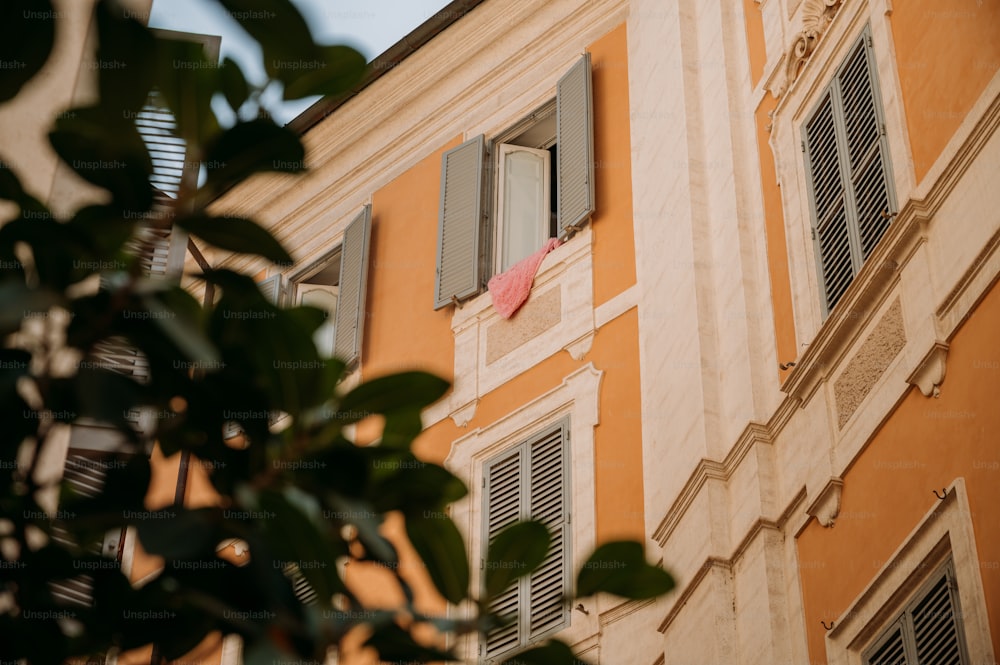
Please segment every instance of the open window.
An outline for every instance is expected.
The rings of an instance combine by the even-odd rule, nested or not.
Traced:
[[[326,320],[314,334],[314,342],[321,357],[333,356],[336,336],[336,323],[341,267],[341,251],[339,247],[332,254],[317,265],[315,271],[295,284],[295,297],[298,304],[314,307],[326,312]]]
[[[479,295],[491,275],[503,271],[541,247],[548,237],[566,238],[582,228],[595,210],[592,99],[590,54],[585,55],[558,80],[555,98],[512,127],[488,141],[481,134],[443,154],[435,295],[435,310]]]
[[[328,314],[326,321],[315,333],[314,341],[321,356],[335,356],[346,362],[350,368],[360,360],[365,312],[368,259],[371,229],[371,206],[366,206],[345,228],[341,245],[289,281],[281,274],[272,275],[258,284],[263,295],[277,305],[303,304],[319,308]]]

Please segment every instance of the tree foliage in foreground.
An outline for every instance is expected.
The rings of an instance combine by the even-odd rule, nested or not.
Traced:
[[[98,102],[60,113],[49,133],[51,146],[67,168],[107,193],[104,201],[59,219],[22,187],[15,168],[0,164],[0,197],[15,213],[0,221],[0,423],[0,660],[55,664],[76,656],[154,645],[165,660],[182,657],[214,630],[243,636],[247,661],[270,662],[286,657],[319,659],[356,627],[369,628],[367,643],[393,662],[454,660],[454,654],[413,638],[422,625],[455,635],[480,632],[509,619],[488,613],[491,600],[542,562],[549,535],[538,522],[516,523],[492,542],[483,589],[473,591],[464,539],[443,511],[468,493],[462,481],[440,465],[416,462],[410,446],[421,429],[419,411],[446,394],[447,382],[425,373],[410,372],[374,379],[346,392],[339,387],[346,366],[319,355],[311,337],[324,320],[322,311],[308,307],[277,308],[264,297],[250,276],[229,270],[206,270],[196,278],[220,295],[214,303],[201,304],[175,280],[149,279],[135,256],[140,219],[183,228],[202,243],[279,262],[292,259],[270,233],[250,220],[212,215],[206,208],[222,191],[259,172],[304,170],[304,150],[297,134],[270,121],[261,101],[265,87],[281,86],[285,99],[342,94],[362,78],[365,59],[347,46],[315,44],[306,23],[288,0],[217,0],[262,47],[267,85],[249,84],[236,62],[208,63],[198,46],[156,36],[112,2],[101,0],[96,6]],[[37,472],[61,431],[83,421],[114,427],[122,434],[122,451],[150,451],[154,440],[165,455],[186,454],[210,472],[219,507],[144,506],[151,469],[145,453],[111,468],[102,494],[84,499],[63,486],[57,513],[41,497],[54,486]],[[7,0],[0,12],[0,61],[17,64],[0,70],[0,106],[16,97],[49,58],[60,17],[48,0]],[[200,185],[183,185],[164,215],[154,215],[153,161],[134,121],[154,88],[174,116],[189,159],[205,165]],[[598,547],[575,580],[578,597],[607,592],[627,598],[657,597],[674,585],[666,572],[646,562],[640,544],[623,542]],[[397,549],[380,528],[389,513],[401,513],[409,537],[439,593],[452,604],[476,608],[460,617],[426,615],[414,608],[411,586],[399,574]],[[139,589],[131,586],[114,561],[79,546],[125,526],[134,527],[144,550],[164,558],[164,571]],[[346,559],[381,564],[405,600],[396,608],[367,611],[334,563]],[[148,361],[149,381],[135,381],[94,360],[101,343],[126,338]],[[576,663],[567,645],[552,640],[517,655],[517,663]],[[85,573],[94,580],[91,606],[64,605],[52,589]],[[343,429],[372,413],[385,419],[377,444],[357,447]],[[288,572],[274,562],[296,562],[319,602],[305,605],[296,594]],[[249,564],[235,565],[218,557],[216,547],[233,538],[247,548]],[[154,429],[138,431],[125,416],[139,407],[157,414]],[[238,120],[225,128],[211,108],[213,98],[223,98]],[[235,422],[245,433],[246,446],[233,446],[223,435]]]

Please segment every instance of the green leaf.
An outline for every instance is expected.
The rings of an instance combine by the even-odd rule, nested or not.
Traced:
[[[58,116],[55,128],[49,135],[49,140],[59,157],[75,172],[90,183],[109,190],[119,206],[133,210],[148,210],[152,202],[152,189],[149,183],[152,166],[146,147],[134,125],[123,118],[110,115],[107,109],[98,107],[76,108]]]
[[[150,31],[138,21],[122,12],[120,8],[114,10],[103,2],[96,5],[96,18],[99,44],[93,66],[98,69],[99,103],[110,112],[131,118],[145,103],[154,81],[156,56],[156,41]]]
[[[366,58],[358,51],[350,47],[342,45],[332,45],[319,48],[321,57],[312,61],[303,61],[288,63],[280,78],[286,82],[283,94],[285,100],[292,100],[314,95],[333,96],[345,93],[361,81],[366,71]]]
[[[223,132],[207,146],[205,162],[207,171],[205,187],[208,191],[219,191],[258,172],[276,172],[297,173],[306,170],[304,148],[298,135],[292,130],[275,125],[273,121],[265,119],[257,119],[237,124]]]
[[[503,661],[500,665],[587,665],[582,661],[576,658],[569,646],[559,640],[552,640],[543,646],[530,649],[517,654]]]
[[[269,549],[278,559],[272,566],[281,569],[285,563],[294,562],[318,596],[322,605],[327,607],[333,594],[345,590],[335,569],[337,557],[348,555],[347,545],[340,540],[332,538],[321,525],[311,518],[293,502],[293,498],[287,490],[283,493],[272,491],[260,492],[257,496],[258,506],[266,517],[260,521],[264,539]]]
[[[614,541],[598,547],[583,566],[578,575],[576,587],[577,597],[585,597],[601,592],[610,593],[634,600],[653,598],[669,592],[675,585],[673,578],[663,568],[647,564],[641,543],[632,541]]]
[[[246,101],[250,93],[249,87],[243,74],[237,63],[232,59],[227,57],[223,61],[220,72],[222,90],[227,102],[234,112],[238,112],[240,108]]]
[[[136,525],[138,538],[147,552],[169,559],[179,559],[188,560],[203,558],[207,560],[215,559],[215,546],[226,536],[222,528],[222,510],[217,508],[207,508],[189,509],[175,506],[161,510],[138,512],[125,516]]]
[[[551,538],[548,529],[541,523],[534,520],[514,523],[501,531],[489,545],[486,563],[484,592],[487,599],[491,599],[503,592],[517,579],[531,573],[543,562],[547,554]]]
[[[14,98],[24,85],[39,71],[50,55],[54,42],[56,12],[49,0],[5,0],[0,5],[0,61],[6,65],[0,77],[0,104]]]
[[[339,408],[338,419],[345,423],[355,422],[373,414],[386,414],[399,410],[406,410],[425,407],[433,403],[445,394],[450,384],[445,380],[426,372],[410,371],[372,379],[360,385],[343,397]]]
[[[201,239],[217,247],[239,253],[256,254],[275,262],[291,262],[292,258],[276,239],[266,230],[250,220],[236,217],[211,217],[206,214],[184,217],[177,217],[176,223]]]
[[[402,663],[443,661],[452,662],[459,660],[453,653],[422,645],[414,640],[408,632],[396,624],[392,623],[375,631],[366,641],[363,645],[373,647],[378,651],[380,662]]]
[[[307,23],[290,0],[218,0],[251,36],[259,43],[263,52],[265,69],[269,76],[284,81],[283,75],[293,67],[290,63],[309,62],[319,57],[319,51],[315,44]]]
[[[33,314],[43,315],[53,306],[60,303],[62,299],[55,293],[47,290],[35,289],[30,289],[22,283],[12,281],[0,282],[0,302],[4,303],[0,310],[0,335],[6,335],[19,329],[24,318]]]
[[[406,528],[408,537],[424,563],[435,586],[444,598],[453,604],[457,604],[467,597],[470,577],[467,555],[463,539],[456,526],[446,514],[438,514],[406,519]]]
[[[153,322],[170,338],[189,360],[194,361],[204,366],[215,366],[220,360],[219,352],[203,332],[202,310],[195,299],[181,287],[174,286],[165,291],[150,295],[141,296],[141,300]]]
[[[187,142],[187,160],[192,161],[199,159],[202,154],[201,148],[216,136],[220,130],[216,117],[211,107],[211,100],[219,89],[219,74],[218,64],[208,59],[202,44],[182,39],[175,39],[157,36],[157,66],[156,87],[167,108],[171,111],[177,124],[177,134]]]

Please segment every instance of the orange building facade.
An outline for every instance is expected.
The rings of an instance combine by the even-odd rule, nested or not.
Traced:
[[[561,552],[570,580],[584,553],[610,538],[639,538],[676,575],[679,589],[664,599],[630,604],[603,596],[557,612],[529,587],[512,601],[529,616],[510,633],[459,645],[470,661],[495,662],[520,647],[556,633],[594,663],[994,663],[1000,639],[1000,583],[998,410],[990,407],[1000,389],[1000,273],[997,168],[1000,163],[1000,9],[994,3],[807,0],[747,0],[743,3],[561,0],[556,2],[480,3],[333,111],[314,110],[305,138],[312,172],[303,181],[262,177],[218,201],[219,210],[257,214],[296,256],[296,264],[278,269],[240,260],[224,264],[262,272],[288,298],[340,248],[347,258],[352,220],[369,221],[363,301],[354,320],[361,332],[356,377],[420,367],[449,378],[455,387],[427,413],[417,452],[466,478],[471,497],[451,509],[476,562],[503,507],[504,463],[519,469],[522,515],[534,512],[534,445],[563,437]],[[498,316],[484,282],[503,267],[499,252],[510,240],[504,143],[549,152],[552,172],[533,181],[558,189],[550,234],[566,241],[543,259],[526,303],[510,320]],[[571,140],[545,123],[564,126],[562,79],[589,59],[593,209],[569,232],[562,226],[573,185],[561,182]],[[448,242],[456,230],[473,251],[461,265],[480,269],[464,287],[449,286]],[[481,219],[470,228],[452,222],[462,204]],[[366,658],[348,648],[344,661]]]
[[[272,230],[296,259],[280,267],[203,249],[209,264],[250,271],[280,303],[309,302],[332,312],[319,344],[354,361],[348,384],[407,368],[433,371],[454,383],[449,395],[427,410],[415,452],[465,478],[471,495],[450,509],[470,550],[475,587],[489,534],[517,515],[545,519],[559,545],[542,572],[504,597],[525,619],[504,631],[458,645],[469,662],[499,662],[525,646],[557,634],[590,662],[607,664],[862,663],[993,665],[1000,648],[1000,309],[1000,7],[995,0],[678,0],[486,0],[451,4],[410,40],[422,44],[376,60],[379,76],[337,106],[321,103],[300,119],[310,172],[305,177],[259,176],[218,199],[214,210],[253,217]],[[675,592],[656,601],[629,602],[601,595],[567,607],[559,599],[594,546],[618,538],[639,539],[679,582]],[[525,304],[509,320],[497,314],[486,282],[515,259],[540,248],[550,236],[563,242],[542,259]],[[150,508],[174,502],[179,462],[154,455]],[[214,502],[204,470],[194,465],[183,499],[192,506]],[[443,611],[412,552],[400,551],[427,608]],[[137,582],[158,567],[129,539],[126,572]],[[355,567],[347,577],[379,601],[378,571]],[[238,663],[238,644],[204,644],[208,662]],[[371,653],[346,644],[339,662],[372,662]],[[361,443],[377,435],[376,425],[362,422],[355,433]]]

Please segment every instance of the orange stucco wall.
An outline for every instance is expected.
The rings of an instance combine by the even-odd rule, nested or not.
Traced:
[[[628,97],[628,70],[626,28],[624,23],[591,46],[594,124],[595,156],[595,188],[596,210],[592,218],[594,238],[594,303],[599,306],[636,282],[632,218],[630,119]]]
[[[996,520],[996,506],[1000,504],[1000,456],[996,434],[1000,429],[1000,409],[995,408],[1000,389],[1000,348],[997,344],[997,332],[1000,328],[1000,286],[995,286],[951,341],[946,374],[939,399],[929,399],[913,388],[845,475],[840,517],[830,530],[812,521],[797,539],[810,663],[826,663],[823,631],[819,621],[829,621],[842,614],[936,501],[931,490],[946,488],[957,477],[965,477],[995,652],[1000,650],[1000,534]]]
[[[909,0],[894,4],[891,21],[900,81],[917,182],[923,178],[991,79],[1000,68],[1000,3],[994,1],[948,0]]]
[[[750,64],[752,86],[756,86],[763,75],[767,57],[762,15],[759,3],[755,0],[743,0],[743,7],[748,43],[748,56]]]
[[[433,310],[436,267],[436,250],[442,153],[462,142],[459,136],[374,193],[372,204],[372,231],[362,363],[364,376],[369,377],[417,367],[451,380],[453,371],[454,341],[451,329],[452,307]]]
[[[765,94],[755,113],[758,150],[760,161],[762,190],[765,220],[767,257],[776,340],[776,347],[779,364],[795,360],[798,354],[792,305],[790,277],[783,208],[780,189],[777,180],[773,153],[769,143],[770,112],[774,110],[777,102],[771,94]],[[783,381],[790,370],[779,370],[780,377]]]

